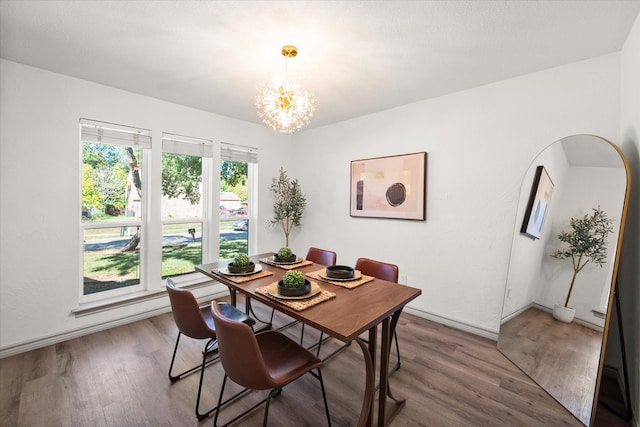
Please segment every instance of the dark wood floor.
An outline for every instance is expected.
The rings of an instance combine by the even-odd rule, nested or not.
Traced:
[[[199,424],[194,413],[198,375],[191,375],[173,384],[167,379],[167,371],[177,331],[171,315],[166,314],[0,360],[0,426],[193,426],[213,424],[212,417]],[[391,383],[395,395],[407,398],[407,403],[392,423],[396,426],[581,426],[578,421],[496,350],[495,342],[403,313],[398,328],[402,357],[402,368],[392,376]],[[362,357],[358,346],[353,345],[326,363],[323,371],[334,426],[352,426],[356,423],[364,387]],[[286,387],[270,408],[270,426],[324,426],[323,408],[318,382],[309,375]],[[217,398],[222,376],[222,365],[215,364],[206,369],[203,403],[212,406]],[[183,367],[197,363],[203,343],[184,338],[178,363]],[[236,425],[260,426],[263,413],[261,407]],[[599,410],[598,425],[611,427],[618,425],[616,419]],[[261,397],[253,392],[228,411],[233,411]],[[323,348],[323,354],[340,345],[332,339]],[[317,334],[307,329],[308,344],[317,340]],[[299,336],[299,325],[286,330],[289,335]],[[278,325],[289,319],[276,318]],[[226,420],[229,412],[221,414]]]

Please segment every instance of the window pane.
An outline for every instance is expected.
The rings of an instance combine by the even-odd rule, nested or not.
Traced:
[[[194,156],[163,153],[162,162],[162,219],[179,218],[203,218],[202,196],[203,192],[202,177],[202,158]]]
[[[140,259],[138,250],[123,251],[126,245],[138,238],[138,227],[113,227],[109,228],[84,229],[84,295],[140,284]]]
[[[136,148],[94,143],[83,143],[82,198],[82,221],[109,221],[128,218],[129,219],[140,219],[141,215],[142,189],[142,150]]]
[[[177,223],[163,225],[162,273],[163,278],[194,272],[194,266],[202,263],[202,223]]]
[[[232,221],[220,221],[220,252],[219,256],[220,260],[228,260],[233,259],[236,254],[248,254],[248,242],[249,222],[247,218],[242,220]]]
[[[239,253],[248,254],[249,213],[248,206],[249,193],[248,182],[248,163],[225,160],[221,160],[220,165],[220,180],[221,184],[220,201],[220,237],[219,260],[229,260]]]

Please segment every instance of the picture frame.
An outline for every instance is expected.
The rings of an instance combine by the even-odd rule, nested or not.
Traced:
[[[547,216],[553,192],[554,185],[545,167],[539,164],[536,169],[534,179],[520,232],[536,239],[540,239],[545,220]]]
[[[366,159],[351,160],[350,189],[350,216],[415,220],[426,221],[426,187],[427,155],[426,151],[414,153]]]

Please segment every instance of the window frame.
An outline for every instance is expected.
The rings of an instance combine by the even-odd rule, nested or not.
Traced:
[[[79,308],[74,311],[77,315],[85,310],[95,311],[97,307],[114,307],[156,295],[164,291],[162,275],[162,246],[163,226],[170,223],[199,222],[196,218],[178,218],[164,219],[161,211],[162,197],[161,180],[162,156],[165,151],[162,146],[163,136],[168,135],[197,140],[198,138],[184,137],[175,134],[80,118],[79,127],[79,181],[81,188],[83,180],[82,171],[84,142],[111,144],[108,142],[84,141],[83,126],[105,127],[116,132],[124,132],[130,135],[143,135],[149,146],[139,147],[142,151],[141,170],[142,197],[139,217],[118,221],[90,222],[82,220],[82,188],[79,192],[78,212],[80,225],[79,246]],[[141,232],[139,247],[139,284],[84,295],[84,233],[88,229],[112,228],[121,226],[140,227]],[[225,153],[239,154],[241,159],[247,159],[247,189],[248,215],[236,215],[224,217],[225,221],[248,220],[251,228],[251,224],[257,224],[258,181],[257,177],[258,165],[257,148],[214,141],[210,139],[198,139],[210,143],[211,155],[202,159],[202,179],[203,187],[202,198],[203,212],[201,220],[202,224],[202,263],[210,263],[220,259],[220,220],[219,211],[220,195],[220,161],[229,159]],[[189,287],[201,285],[213,281],[208,277],[196,271],[173,277],[179,285]],[[257,246],[257,232],[247,232],[247,248],[249,254],[255,253]],[[120,142],[112,145],[130,146],[126,143]],[[151,143],[160,140],[160,145]],[[241,161],[234,157],[232,161]]]
[[[140,216],[136,219],[132,219],[104,222],[87,222],[82,220],[82,188],[79,193],[80,199],[79,219],[80,223],[80,248],[79,255],[80,259],[79,284],[79,300],[80,304],[115,298],[138,293],[146,289],[145,283],[148,276],[148,266],[146,262],[149,233],[145,231],[148,227],[145,220],[148,211],[149,197],[143,196],[140,205]],[[84,263],[85,259],[84,240],[85,230],[112,228],[119,227],[139,227],[141,234],[138,257],[139,269],[139,280],[138,284],[123,287],[90,294],[84,294]],[[141,191],[143,195],[149,194],[150,168],[150,159],[152,151],[152,138],[150,130],[140,128],[80,118],[79,123],[79,151],[80,177],[79,181],[82,187],[82,183],[83,148],[85,143],[100,144],[139,148],[142,153]],[[141,145],[139,140],[140,136],[144,138]],[[134,144],[128,144],[128,140],[133,140]]]

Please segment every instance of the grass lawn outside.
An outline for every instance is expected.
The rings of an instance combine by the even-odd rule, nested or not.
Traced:
[[[84,250],[84,295],[135,285],[140,282],[140,271],[139,252],[120,252],[120,248],[107,245],[104,249],[94,250]],[[194,272],[194,266],[202,263],[202,245],[201,240],[191,241],[184,239],[182,243],[163,247],[162,256],[162,277],[172,277]],[[228,226],[221,230],[220,249],[220,260],[230,260],[238,253],[247,253],[248,248],[247,233],[230,233],[233,221],[227,225],[226,221],[220,224]]]

